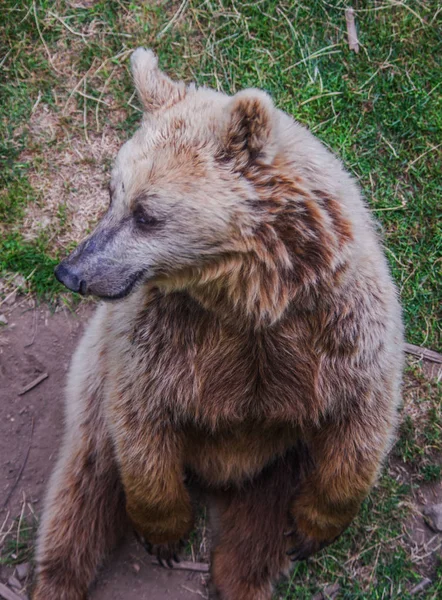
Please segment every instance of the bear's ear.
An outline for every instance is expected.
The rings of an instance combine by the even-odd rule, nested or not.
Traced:
[[[248,164],[259,158],[260,162],[270,163],[273,159],[276,152],[275,133],[276,110],[270,97],[263,91],[256,89],[248,89],[235,94],[227,108],[227,126],[224,133],[223,146],[223,153],[227,159],[235,160],[239,168],[243,168]]]
[[[171,106],[183,98],[184,98],[186,91],[185,83],[172,81],[169,77],[158,68],[158,61],[156,56],[150,49],[139,48],[131,54],[131,68],[136,90],[145,111],[152,112],[164,107]]]

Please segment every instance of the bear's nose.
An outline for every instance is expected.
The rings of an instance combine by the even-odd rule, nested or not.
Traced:
[[[73,292],[77,292],[84,295],[86,293],[87,287],[86,282],[80,279],[71,268],[67,267],[61,262],[55,269],[54,274],[58,281],[64,285]]]

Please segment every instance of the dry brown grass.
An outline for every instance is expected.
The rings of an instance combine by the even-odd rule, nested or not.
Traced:
[[[78,9],[92,6],[95,2],[85,0],[72,2],[44,11],[33,3],[25,18],[34,21],[39,33],[41,48],[48,58],[48,76],[54,79],[51,103],[43,103],[40,91],[35,97],[30,119],[13,133],[15,137],[26,134],[27,144],[19,159],[21,163],[29,165],[28,180],[35,193],[36,201],[25,206],[23,217],[10,227],[0,223],[0,233],[19,232],[25,242],[37,240],[43,233],[47,242],[47,253],[54,256],[59,249],[63,251],[80,241],[91,228],[108,203],[107,183],[108,171],[118,149],[128,136],[117,129],[127,116],[127,109],[134,98],[126,98],[124,103],[119,102],[109,88],[113,85],[118,87],[120,80],[126,76],[126,61],[132,49],[130,28],[135,14],[122,10],[122,31],[112,31],[99,17],[82,26],[72,26],[72,17]],[[83,50],[94,46],[106,49],[110,37],[121,36],[120,51],[113,55],[105,52],[93,57],[89,69],[85,70],[81,63]],[[45,40],[47,30],[56,27],[60,34],[56,44],[49,45]],[[29,71],[27,75],[29,83],[36,83],[42,74]],[[31,46],[21,47],[21,52],[35,52]],[[130,48],[126,48],[126,41],[130,42]]]
[[[40,104],[33,114],[29,126],[31,143],[45,148],[44,154],[37,155],[32,146],[22,154],[21,160],[28,161],[32,166],[29,172],[29,180],[37,195],[37,202],[26,207],[24,217],[19,226],[23,232],[23,236],[27,241],[37,239],[43,231],[49,237],[48,248],[50,252],[60,249],[65,249],[83,238],[108,204],[108,194],[106,184],[108,167],[122,142],[112,125],[105,125],[100,132],[92,130],[85,136],[82,131],[68,131],[63,124],[63,118],[47,106]]]

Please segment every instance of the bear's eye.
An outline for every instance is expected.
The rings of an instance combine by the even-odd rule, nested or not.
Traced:
[[[108,186],[109,198],[109,206],[113,205],[112,204],[113,196],[115,189],[114,191],[114,187],[111,182],[110,184],[109,182]]]
[[[136,224],[145,227],[150,227],[154,226],[158,224],[158,219],[153,216],[148,214],[142,206],[137,206],[133,213],[133,217]]]

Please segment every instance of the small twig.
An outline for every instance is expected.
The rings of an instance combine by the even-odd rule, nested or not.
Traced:
[[[97,132],[101,131],[100,130],[99,123],[99,114],[100,104],[102,101],[103,96],[108,85],[112,78],[117,67],[118,66],[114,66],[109,76],[105,82],[101,90],[99,98],[97,100],[95,115],[97,128]],[[105,103],[108,107],[110,105],[106,103]]]
[[[14,592],[4,585],[4,584],[0,583],[0,597],[5,599],[3,600],[26,600],[26,596],[19,595]]]
[[[335,91],[337,92],[330,92],[313,96],[302,102],[297,106],[301,106],[306,104],[312,101],[326,97],[340,95],[344,92]]]
[[[90,95],[86,93],[79,90],[76,90],[75,94],[76,93],[83,97],[84,98],[92,100],[100,104],[102,104],[106,106],[110,106],[108,105],[110,104],[100,98],[97,98]]]
[[[19,290],[20,286],[19,284],[18,286],[13,289],[0,303],[0,307],[6,302]]]
[[[353,8],[348,8],[345,10],[346,26],[347,26],[348,42],[350,50],[352,50],[356,53],[360,52],[359,51],[359,45],[355,23],[355,14]]]
[[[424,578],[423,580],[410,590],[410,595],[412,596],[417,594],[421,592],[431,585],[432,581],[428,578]]]
[[[78,32],[71,28],[61,17],[49,10],[48,9],[48,14],[55,18],[57,20],[71,33],[76,36],[81,37],[84,42],[87,43],[85,39],[85,37],[92,35],[90,34],[85,34],[81,32]]]
[[[178,9],[172,18],[165,26],[157,35],[157,39],[160,39],[167,31],[179,18],[184,12],[187,8],[188,0],[183,0],[183,1]]]
[[[103,31],[103,35],[105,35],[119,37],[132,38],[136,37],[135,36],[131,34],[120,32]]]
[[[16,480],[11,488],[5,501],[3,504],[3,508],[6,507],[10,499],[16,488],[25,468],[30,453],[34,428],[34,418],[32,418],[30,438],[30,442],[21,468]]]
[[[425,359],[442,365],[442,354],[439,353],[430,349],[425,348],[411,344],[405,343],[405,353],[411,354],[420,358]]]
[[[8,521],[10,515],[10,511],[7,511],[5,518],[0,528],[0,549],[2,545],[7,536],[9,535],[12,530],[13,526],[13,523],[11,523],[8,530],[6,530],[6,524]]]
[[[422,158],[429,153],[435,151],[441,147],[442,143],[441,143],[436,146],[432,146],[431,148],[424,152],[408,164],[405,170],[407,173],[411,167]]]
[[[33,106],[31,110],[31,114],[34,114],[40,102],[42,95],[41,90],[39,90],[37,99]]]
[[[53,62],[53,60],[48,47],[43,37],[40,27],[38,19],[36,5],[35,0],[33,3],[33,7],[34,17],[38,33],[41,41],[43,45],[48,56],[49,61],[51,65],[55,72],[59,74],[62,74],[61,73],[56,67]]]
[[[128,102],[127,101],[127,105],[131,107],[131,108],[137,112],[141,113],[144,111],[138,107]]]
[[[341,52],[341,50],[332,50],[330,49],[335,48],[341,46],[342,43],[332,44],[314,52],[295,63],[283,69],[281,73],[284,73],[291,69],[292,69],[301,64],[305,64],[310,60],[322,58],[322,57]],[[326,50],[330,50],[331,52],[326,52]]]
[[[25,511],[26,505],[26,497],[24,491],[23,493],[23,498],[21,511],[17,528],[16,537],[16,553],[18,556],[19,550],[19,545],[21,529]],[[25,457],[25,462],[27,459],[27,457]]]
[[[43,381],[49,376],[48,373],[44,373],[40,375],[30,383],[17,393],[21,396],[25,394],[38,385]]]
[[[207,600],[207,596],[200,591],[199,590],[195,590],[182,584],[181,587],[187,591],[198,595]]]
[[[84,78],[84,93],[79,92],[84,98],[84,107],[83,116],[84,130],[85,138],[88,144],[90,145],[90,141],[88,136],[87,125],[87,102],[86,100],[87,96],[86,92],[87,86],[87,80],[88,79]]]
[[[381,134],[380,135],[381,139],[385,142],[392,152],[395,158],[399,158],[399,157],[396,151],[391,143]]]
[[[394,211],[404,209],[406,206],[406,204],[401,204],[396,206],[390,207],[379,208],[371,207],[372,212],[373,211],[379,212],[390,211]]]
[[[1,61],[0,64],[0,68],[3,67],[3,63],[4,64],[11,53],[12,51],[12,47],[4,56]]]
[[[184,570],[198,572],[202,572],[206,573],[209,572],[209,564],[205,563],[201,563],[188,561],[182,561],[179,563],[173,563],[173,570]],[[161,566],[158,561],[152,561],[152,564],[156,566]]]
[[[420,15],[404,2],[400,0],[392,0],[392,4],[398,6],[400,6],[407,10],[417,18],[420,22],[423,27],[427,24],[426,23],[425,21]]]

